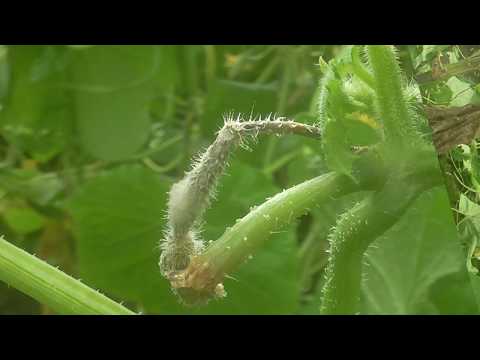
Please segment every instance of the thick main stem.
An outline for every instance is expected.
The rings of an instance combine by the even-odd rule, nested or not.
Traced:
[[[132,311],[110,299],[38,258],[16,247],[0,237],[0,280],[21,291],[60,314],[73,315],[136,315]]]
[[[355,314],[359,312],[360,298],[360,289],[364,254],[373,241],[393,226],[407,210],[420,194],[433,187],[442,184],[441,176],[433,154],[428,153],[418,153],[427,157],[420,158],[421,164],[411,169],[411,160],[406,161],[404,169],[399,163],[399,169],[392,171],[387,181],[381,190],[372,194],[341,217],[330,238],[331,244],[329,261],[325,275],[325,283],[322,290],[323,298],[321,314]],[[410,169],[406,169],[408,165]]]

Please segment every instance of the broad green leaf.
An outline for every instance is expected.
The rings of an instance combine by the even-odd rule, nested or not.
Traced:
[[[465,266],[465,256],[461,248],[459,238],[448,203],[447,195],[443,188],[436,188],[422,195],[412,206],[396,225],[376,241],[367,254],[367,265],[365,269],[365,280],[363,286],[364,313],[375,314],[437,314],[478,313],[478,307]],[[453,303],[443,299],[449,286],[457,291],[457,301]]]
[[[471,103],[476,103],[480,100],[480,96],[476,94],[471,84],[467,82],[463,81],[456,77],[452,77],[446,82],[447,86],[451,89],[452,93],[452,98],[449,106],[464,106]]]
[[[346,136],[346,129],[344,125],[338,121],[328,121],[325,127],[323,135],[323,148],[326,161],[331,171],[335,171],[351,176],[353,162],[354,158],[351,149],[351,145]]]
[[[161,66],[161,57],[160,48],[153,46],[96,46],[73,53],[72,76],[73,82],[71,86],[74,92],[76,111],[76,121],[81,145],[86,152],[97,158],[105,160],[118,160],[126,158],[134,154],[146,143],[150,129],[149,104],[153,98],[155,77]]]
[[[462,227],[466,227],[463,233],[463,239],[467,248],[467,268],[469,272],[471,283],[476,296],[477,301],[480,305],[480,277],[478,269],[478,264],[474,265],[475,259],[475,254],[480,247],[480,206],[470,200],[463,194],[461,194],[458,209],[465,217]],[[470,229],[469,225],[470,225],[474,228]]]
[[[61,48],[50,46],[20,45],[8,47],[9,65],[11,69],[11,82],[9,86],[9,95],[4,104],[5,109],[0,115],[0,126],[3,134],[9,142],[15,145],[38,161],[43,162],[47,161],[62,151],[68,143],[70,139],[72,113],[68,96],[61,86],[65,79],[65,71],[66,61]]]
[[[148,302],[154,303],[159,313],[168,313],[175,309],[181,309],[169,288],[169,284],[161,277],[158,267],[159,251],[158,247],[164,225],[166,197],[170,184],[151,171],[139,166],[123,166],[100,175],[88,182],[74,194],[69,203],[69,207],[73,220],[73,228],[77,244],[80,276],[85,282],[122,300],[136,301],[144,304]]]
[[[479,308],[475,299],[480,299],[475,295],[474,282],[475,279],[470,279],[470,277],[465,275],[464,271],[458,271],[444,276],[435,281],[429,289],[428,298],[435,307],[435,311],[440,314],[479,314]]]

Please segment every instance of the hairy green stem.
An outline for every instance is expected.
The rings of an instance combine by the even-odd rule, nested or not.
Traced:
[[[320,82],[318,93],[317,107],[318,121],[319,125],[323,132],[326,125],[328,121],[328,111],[327,111],[329,92],[328,86],[331,81],[335,79],[335,75],[331,67],[332,66],[326,66],[325,72]]]
[[[36,257],[11,244],[0,237],[0,280],[28,295],[42,304],[46,305],[59,314],[74,315],[136,315],[133,312],[82,283]]]
[[[321,314],[355,314],[359,312],[361,282],[364,254],[373,241],[393,226],[421,193],[431,188],[442,184],[442,178],[433,154],[420,154],[424,156],[421,164],[412,166],[411,161],[405,162],[405,166],[392,172],[384,187],[379,191],[372,194],[341,217],[330,237],[331,244],[329,261],[325,274],[325,282],[322,290],[323,298],[321,309]]]
[[[226,119],[223,127],[218,133],[216,139],[199,158],[182,180],[173,185],[169,193],[168,210],[168,226],[161,244],[162,252],[159,265],[162,273],[167,279],[176,276],[176,272],[184,270],[188,266],[191,257],[203,251],[203,242],[199,236],[198,225],[203,215],[215,193],[215,188],[227,165],[229,156],[237,146],[245,145],[245,140],[249,138],[255,138],[260,134],[274,134],[278,135],[293,134],[316,138],[320,138],[321,134],[319,128],[281,118],[269,117],[263,120],[254,120],[243,121],[239,114],[236,120],[231,116]]]
[[[321,203],[340,197],[359,189],[348,177],[334,173],[328,173],[296,186],[278,194],[274,197],[249,213],[233,227],[225,232],[221,238],[214,242],[212,246],[200,257],[204,260],[209,262],[212,271],[221,275],[231,273],[268,240],[268,235],[288,225],[299,216]]]
[[[360,54],[360,46],[357,45],[352,48],[352,68],[355,75],[359,78],[371,88],[374,89],[375,87],[375,80],[373,76],[366,67],[363,63]]]
[[[369,60],[374,76],[378,110],[380,116],[383,122],[385,135],[390,153],[397,152],[405,145],[409,145],[416,136],[406,103],[404,100],[402,85],[401,73],[394,48],[392,46],[380,45],[367,46]]]
[[[225,276],[232,273],[242,264],[250,258],[269,238],[271,234],[282,229],[300,216],[319,204],[330,201],[350,193],[362,190],[375,188],[382,179],[381,173],[371,168],[359,174],[360,181],[356,183],[348,176],[336,173],[328,173],[281,192],[260,206],[254,209],[243,218],[238,220],[232,228],[226,230],[224,234],[201,254],[194,257],[185,271],[178,273],[171,281],[173,287],[186,303],[193,304],[201,304],[213,297],[217,297],[224,294],[222,282]]]

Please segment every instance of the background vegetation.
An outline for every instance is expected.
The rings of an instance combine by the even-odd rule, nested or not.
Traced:
[[[212,141],[223,122],[222,115],[229,111],[258,114],[277,113],[308,124],[316,121],[316,94],[320,77],[319,57],[327,62],[342,49],[338,46],[3,46],[0,51],[0,152],[3,160],[0,166],[0,232],[12,243],[42,258],[136,311],[165,314],[318,314],[322,276],[327,259],[327,233],[341,211],[349,208],[359,199],[360,193],[314,209],[286,231],[274,234],[268,244],[225,283],[229,296],[202,308],[185,308],[179,304],[158,269],[158,243],[164,229],[167,191],[189,168],[191,158]],[[378,240],[383,245],[369,248],[362,287],[362,313],[478,313],[478,304],[471,288],[476,276],[467,273],[465,249],[461,247],[445,189],[437,188],[421,196],[397,224]],[[254,206],[280,191],[325,172],[327,167],[319,141],[294,137],[276,138],[260,138],[253,151],[241,150],[235,154],[226,177],[222,179],[216,203],[207,211],[203,235],[206,240],[215,240]],[[439,53],[447,49],[456,56],[452,63],[461,61],[462,48],[454,47],[405,46],[399,48],[402,67],[411,81],[418,81],[425,101],[455,105],[475,102],[479,89],[474,80],[456,76],[432,83],[419,76],[432,70]],[[50,313],[50,309],[0,283],[0,314]]]

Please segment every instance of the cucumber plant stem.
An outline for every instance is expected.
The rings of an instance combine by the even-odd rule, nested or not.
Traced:
[[[374,183],[382,180],[372,172],[364,175],[363,181],[355,182],[348,176],[332,172],[323,175],[293,187],[278,194],[253,210],[243,218],[238,220],[234,226],[226,231],[223,235],[202,253],[192,258],[188,267],[171,280],[171,284],[186,303],[203,303],[213,297],[217,296],[220,287],[220,294],[224,291],[221,283],[226,275],[233,273],[239,266],[253,256],[254,252],[265,243],[274,232],[282,229],[297,218],[322,202],[330,201],[350,193],[371,188]]]
[[[78,315],[135,315],[135,313],[68,275],[36,257],[13,245],[0,237],[0,280],[17,289],[52,309],[59,314]]]
[[[412,172],[399,169],[392,171],[383,188],[379,191],[373,193],[341,217],[330,237],[331,244],[329,262],[326,269],[324,286],[322,290],[323,298],[321,309],[321,314],[355,314],[359,312],[361,280],[364,254],[373,241],[392,227],[423,192],[431,188],[442,184],[442,179],[434,157],[430,155],[431,161],[425,161]]]

